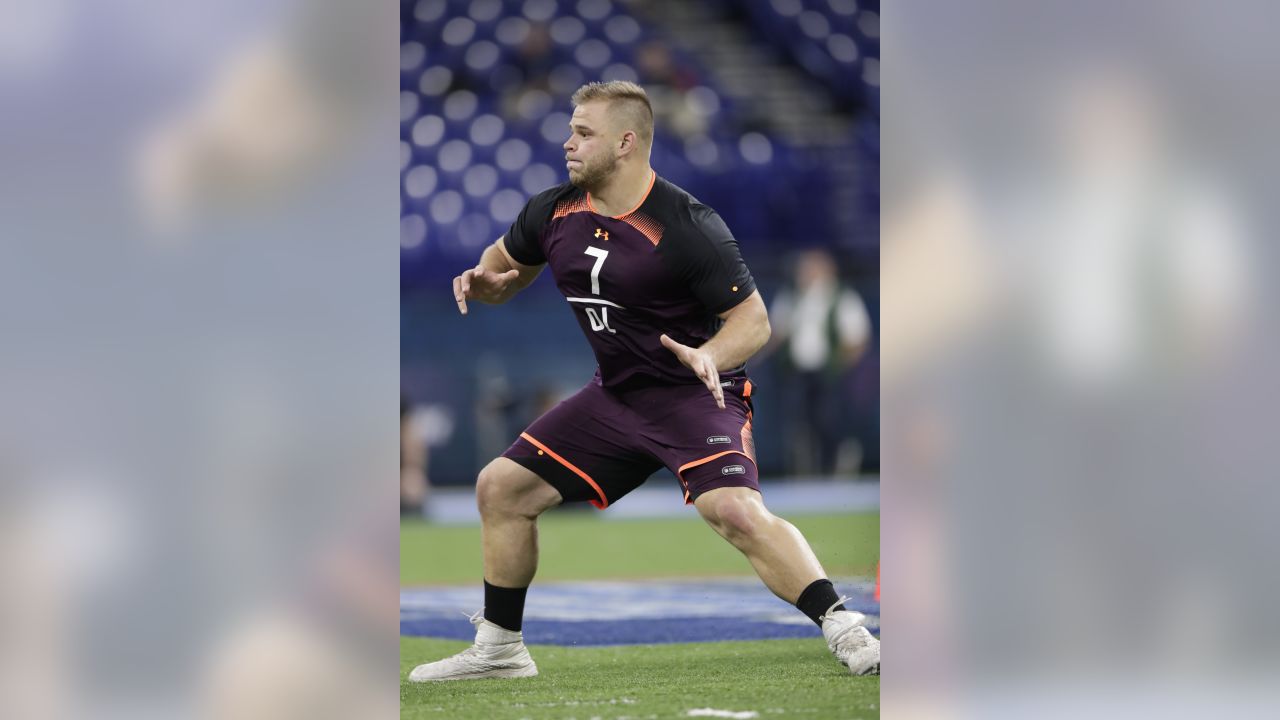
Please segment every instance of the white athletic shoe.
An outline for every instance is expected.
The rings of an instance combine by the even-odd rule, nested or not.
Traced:
[[[470,622],[478,628],[474,645],[458,654],[442,660],[417,666],[411,672],[407,680],[413,682],[423,682],[494,678],[534,677],[539,673],[523,642],[522,633],[510,631],[483,619],[481,610],[470,617]]]
[[[849,599],[844,597],[821,616],[823,633],[832,652],[854,675],[880,675],[880,642],[861,624],[866,620],[863,614],[846,610],[833,612],[834,608]]]

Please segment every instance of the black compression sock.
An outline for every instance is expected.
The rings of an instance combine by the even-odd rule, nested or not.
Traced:
[[[528,588],[505,588],[496,586],[484,581],[484,619],[512,632],[520,632],[522,628],[522,619],[526,596]]]
[[[846,610],[843,604],[835,605],[840,599],[830,580],[823,578],[812,583],[802,592],[796,603],[796,607],[821,627],[821,616],[834,606],[834,610]]]

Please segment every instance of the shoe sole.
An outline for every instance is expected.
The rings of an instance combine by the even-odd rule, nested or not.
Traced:
[[[538,672],[536,666],[529,667],[495,670],[472,674],[443,677],[415,678],[411,673],[407,681],[418,683],[455,681],[460,680],[503,679],[511,679],[537,676]]]
[[[864,655],[860,662],[854,662],[846,663],[846,667],[850,670],[851,674],[858,676],[878,676],[880,673],[880,661],[878,651],[875,655],[875,661],[867,662],[871,659],[864,657],[868,652],[864,651],[856,654],[849,660],[853,660],[860,655]],[[859,667],[861,670],[854,670],[854,667]]]

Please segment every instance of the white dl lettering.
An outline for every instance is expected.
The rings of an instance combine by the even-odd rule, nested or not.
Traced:
[[[600,307],[598,314],[596,308],[588,307],[584,308],[587,315],[593,331],[597,332],[604,330],[616,334],[616,330],[608,326],[608,307]]]

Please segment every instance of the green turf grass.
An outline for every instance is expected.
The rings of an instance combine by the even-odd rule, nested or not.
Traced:
[[[418,684],[404,681],[414,665],[447,656],[467,647],[465,642],[412,638],[401,639],[401,718],[430,718],[434,720],[578,719],[683,718],[690,709],[707,708],[736,711],[756,711],[762,720],[773,717],[836,718],[879,718],[879,677],[854,677],[831,656],[821,638],[807,639],[586,648],[536,646],[530,648],[541,673],[535,678]]]
[[[755,710],[761,717],[878,718],[879,678],[853,678],[830,655],[820,637],[810,639],[583,648],[535,646],[532,650],[541,672],[539,678],[421,685],[402,681],[413,666],[450,655],[468,646],[465,642],[410,637],[401,638],[401,718],[501,720],[507,718],[607,719],[682,718],[689,709]],[[550,512],[540,520],[541,561],[537,581],[671,577],[752,576],[748,562],[691,512],[687,519],[605,520],[593,512]],[[480,576],[480,534],[478,526],[441,526],[406,520],[401,526],[401,582],[403,586],[477,583]],[[805,535],[832,576],[872,576],[879,551],[879,519],[876,513],[829,515],[797,515],[788,517]]]
[[[604,520],[593,512],[551,512],[539,519],[541,557],[536,581],[678,577],[753,576],[750,566],[739,552],[720,538],[691,510],[689,518]],[[479,583],[481,575],[480,530],[478,526],[438,526],[419,521],[401,522],[401,586]],[[875,513],[827,515],[797,515],[786,518],[801,529],[831,577],[874,576],[879,553],[879,515]]]

